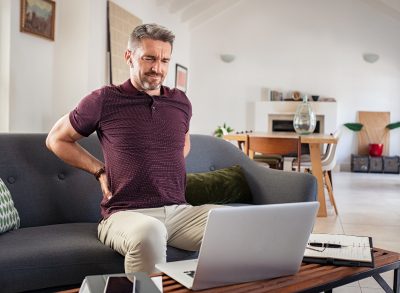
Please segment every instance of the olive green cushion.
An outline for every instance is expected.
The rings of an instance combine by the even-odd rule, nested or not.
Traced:
[[[252,199],[250,189],[240,166],[236,165],[231,167],[204,173],[191,173],[187,174],[186,199],[191,205],[214,204],[245,203],[251,203]]]

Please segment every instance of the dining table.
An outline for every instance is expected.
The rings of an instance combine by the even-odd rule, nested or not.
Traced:
[[[255,153],[270,154],[278,154],[285,155],[289,153],[293,153],[297,154],[298,170],[300,170],[301,158],[301,144],[308,144],[309,147],[312,173],[316,178],[317,182],[317,198],[320,204],[318,212],[318,217],[327,217],[327,210],[324,190],[323,173],[321,157],[321,153],[325,144],[337,144],[337,138],[331,134],[299,134],[295,132],[253,132],[255,133],[232,134],[224,135],[223,138],[230,141],[236,141],[241,144],[243,152],[253,159]]]

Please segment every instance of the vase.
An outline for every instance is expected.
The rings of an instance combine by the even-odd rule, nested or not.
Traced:
[[[382,144],[369,144],[369,155],[373,157],[378,157],[382,156],[383,149],[384,145]]]
[[[303,135],[306,134],[310,134],[314,132],[316,125],[316,116],[312,108],[310,103],[308,103],[308,99],[307,95],[304,95],[301,103],[297,108],[294,118],[293,123],[294,130],[299,134]]]

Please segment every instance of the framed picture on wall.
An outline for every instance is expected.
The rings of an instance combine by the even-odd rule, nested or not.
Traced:
[[[187,76],[188,72],[187,68],[179,64],[176,64],[175,81],[175,87],[178,89],[184,91],[182,92],[186,92],[187,88]]]
[[[21,33],[22,32],[28,33],[51,40],[54,40],[55,20],[55,2],[50,0],[21,0],[20,29]]]

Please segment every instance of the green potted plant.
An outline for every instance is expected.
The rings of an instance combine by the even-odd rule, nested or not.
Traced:
[[[214,136],[221,138],[225,135],[229,134],[229,133],[234,131],[234,129],[224,123],[223,126],[218,126],[216,130],[214,132]]]
[[[382,154],[384,145],[382,143],[389,131],[400,127],[400,121],[392,123],[391,123],[385,126],[384,132],[378,142],[371,142],[369,133],[366,127],[365,130],[364,130],[368,141],[369,143],[369,154],[372,156],[381,156]],[[365,126],[361,123],[345,123],[344,126],[350,130],[357,132],[362,131],[364,127]]]

